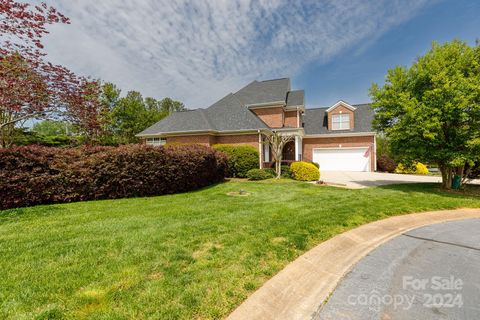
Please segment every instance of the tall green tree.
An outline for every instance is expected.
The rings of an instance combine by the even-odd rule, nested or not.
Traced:
[[[32,126],[32,131],[38,134],[45,136],[53,136],[70,135],[75,133],[75,129],[71,123],[65,121],[46,120],[37,122]]]
[[[374,83],[370,90],[375,114],[374,127],[387,135],[393,152],[407,160],[416,160],[429,163],[437,163],[442,173],[442,188],[451,188],[452,176],[456,174],[463,176],[465,166],[479,160],[480,156],[480,51],[479,44],[473,47],[462,41],[455,40],[444,44],[433,43],[431,50],[423,56],[418,58],[410,68],[398,66],[388,71],[385,84],[381,87]]]
[[[183,111],[187,110],[186,109],[183,103],[174,100],[168,97],[166,97],[160,101],[160,106],[162,110],[163,111],[168,115],[169,115],[174,112]]]
[[[118,143],[134,143],[139,141],[135,135],[167,116],[172,112],[182,110],[186,107],[180,102],[166,98],[160,101],[150,97],[144,98],[138,91],[129,91],[125,97],[120,98],[112,108],[111,117],[111,125],[115,136]]]

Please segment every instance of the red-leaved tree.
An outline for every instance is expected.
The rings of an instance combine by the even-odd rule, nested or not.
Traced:
[[[78,128],[87,139],[86,143],[93,144],[97,143],[100,137],[107,133],[107,128],[109,120],[108,115],[110,110],[109,110],[108,106],[101,102],[102,88],[99,81],[82,81],[78,87],[78,94],[68,96],[66,102],[68,106],[67,114],[67,119],[78,127]]]
[[[78,77],[66,68],[62,66],[53,64],[45,60],[46,54],[43,50],[42,37],[48,34],[47,26],[54,23],[69,24],[69,19],[52,7],[42,3],[36,6],[11,0],[0,0],[0,147],[10,146],[15,125],[29,119],[45,117],[54,114],[64,108],[79,109],[89,107],[81,104],[83,100],[77,97],[81,94],[80,86],[88,80]]]

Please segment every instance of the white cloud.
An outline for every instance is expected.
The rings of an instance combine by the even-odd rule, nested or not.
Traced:
[[[51,34],[45,41],[49,57],[53,62],[65,65],[78,73],[114,82],[125,90],[136,89],[147,95],[159,98],[169,96],[183,101],[190,107],[205,107],[229,92],[234,91],[252,80],[273,77],[294,76],[307,64],[313,61],[327,61],[340,52],[352,49],[379,36],[389,29],[410,18],[426,5],[427,0],[389,1],[319,1],[253,0],[184,1],[166,0],[93,0],[71,1],[52,0],[48,2],[71,18],[73,24],[51,27]]]

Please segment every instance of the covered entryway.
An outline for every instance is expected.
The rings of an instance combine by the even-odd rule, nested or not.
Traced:
[[[368,147],[359,147],[355,148],[335,148],[313,149],[313,162],[319,163],[321,171],[371,171],[370,148]]]

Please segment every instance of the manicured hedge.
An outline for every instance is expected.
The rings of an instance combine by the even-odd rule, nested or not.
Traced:
[[[275,176],[271,169],[252,169],[248,171],[246,177],[250,180],[264,180],[272,178]]]
[[[292,176],[293,179],[303,181],[314,181],[319,180],[320,176],[320,172],[318,168],[314,165],[312,163],[306,162],[295,162],[291,164],[290,168]]]
[[[396,173],[403,174],[410,174],[427,175],[429,172],[428,168],[423,163],[419,162],[412,162],[412,163],[405,165],[407,164],[399,163],[394,172]]]
[[[231,177],[236,177],[243,178],[247,177],[247,172],[252,169],[256,169],[259,168],[259,155],[258,151],[255,147],[248,145],[236,145],[222,144],[218,144],[213,146],[213,148],[226,154],[228,158],[228,170],[227,175]]]
[[[397,163],[387,155],[382,155],[378,157],[377,162],[377,170],[379,171],[393,173],[397,167]]]
[[[142,145],[130,145],[118,147],[88,147],[63,149],[34,146],[0,149],[0,209],[35,205],[40,204],[79,201],[97,199],[109,199],[142,196],[149,196],[181,192],[197,189],[223,180],[226,170],[226,156],[208,147],[193,145],[154,147]]]

